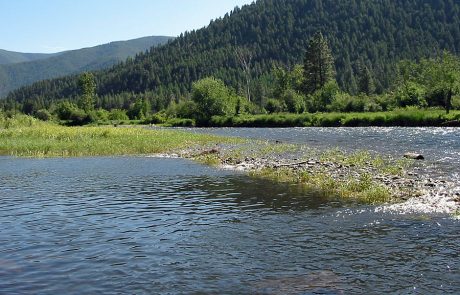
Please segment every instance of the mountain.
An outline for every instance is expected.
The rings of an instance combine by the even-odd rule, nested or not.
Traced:
[[[25,53],[8,51],[0,49],[0,65],[19,63],[23,62],[27,62],[44,59],[51,57],[56,54],[52,54],[30,53]]]
[[[185,33],[162,47],[154,48],[112,68],[95,73],[99,98],[98,105],[107,108],[125,106],[134,100],[132,93],[148,98],[155,111],[162,108],[172,99],[187,95],[193,81],[211,75],[221,79],[240,92],[245,86],[245,76],[236,52],[244,52],[250,63],[254,92],[270,85],[268,77],[275,63],[289,67],[302,62],[309,39],[319,30],[327,37],[334,56],[339,85],[346,90],[356,80],[355,73],[359,65],[366,65],[375,77],[377,90],[382,91],[390,86],[394,78],[394,64],[401,59],[416,59],[433,55],[441,49],[447,49],[456,54],[460,52],[460,5],[458,1],[448,0],[287,0],[260,0],[252,4],[238,8],[223,17],[213,21],[206,28]],[[78,95],[77,76],[39,82],[11,93],[4,104],[10,107],[27,102],[35,104],[35,108],[46,107],[54,100],[65,99],[75,100]]]
[[[0,65],[0,96],[5,95],[10,91],[37,81],[54,78],[77,73],[107,68],[124,60],[129,57],[155,46],[164,44],[173,38],[169,37],[159,36],[152,36],[126,41],[114,42],[94,47],[63,52],[58,54],[50,55],[18,54],[9,56],[17,57],[16,60],[20,60],[20,57],[32,59],[37,59],[33,61]],[[9,58],[10,61],[14,59]]]

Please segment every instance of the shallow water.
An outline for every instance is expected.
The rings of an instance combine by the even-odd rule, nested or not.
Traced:
[[[427,160],[419,163],[426,172],[436,176],[440,176],[460,182],[460,128],[411,128],[391,127],[387,128],[375,127],[351,128],[310,128],[214,128],[188,129],[188,131],[249,138],[304,144],[318,148],[338,148],[348,151],[367,150],[399,158],[407,152],[415,152],[423,154]]]
[[[279,185],[226,171],[217,170],[179,159],[137,158],[34,159],[0,158],[0,294],[346,294],[355,293],[442,294],[460,292],[460,250],[459,221],[443,215],[400,215],[374,212],[373,207],[361,207],[322,197],[310,191],[304,191],[295,186]]]

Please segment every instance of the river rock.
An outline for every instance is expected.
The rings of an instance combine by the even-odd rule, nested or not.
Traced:
[[[422,154],[410,152],[409,152],[405,154],[404,153],[404,157],[409,159],[420,160],[424,160],[425,158]]]

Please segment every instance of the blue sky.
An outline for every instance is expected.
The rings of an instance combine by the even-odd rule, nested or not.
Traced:
[[[160,35],[176,36],[187,30],[197,29],[209,24],[209,20],[222,16],[236,6],[252,3],[253,0],[0,0],[0,49],[23,52],[40,52],[47,53],[93,46],[114,41],[132,39],[145,36]]]

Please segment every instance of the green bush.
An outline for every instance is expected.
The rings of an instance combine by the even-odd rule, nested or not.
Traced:
[[[460,110],[460,96],[454,96],[452,99],[452,108],[458,110]]]
[[[176,127],[194,127],[195,125],[195,121],[192,119],[174,118],[173,119],[169,119],[165,124],[169,126]]]
[[[76,105],[76,104],[66,101],[65,101],[58,104],[54,112],[60,120],[72,120],[72,117],[75,117],[82,113],[80,112],[85,112]]]
[[[109,120],[118,121],[122,121],[129,120],[129,118],[127,115],[125,110],[116,109],[112,109],[109,114],[108,117]]]
[[[295,91],[291,89],[287,89],[283,94],[282,98],[286,106],[288,112],[293,113],[301,113],[305,111],[305,104],[304,97]]]
[[[38,110],[35,114],[34,117],[40,120],[44,121],[48,121],[52,119],[52,115],[49,111],[45,109],[40,109],[42,110]]]
[[[235,110],[236,102],[230,94],[229,90],[221,80],[210,77],[210,78],[201,79],[193,84],[192,89],[192,99],[197,105],[196,111],[194,116],[199,122],[205,123],[210,120],[212,116],[233,115]]]
[[[179,118],[193,118],[195,115],[197,111],[197,106],[195,102],[190,100],[185,100],[187,101],[180,101],[175,107],[175,116]]]
[[[95,111],[96,113],[96,117],[97,115],[98,120],[103,121],[108,121],[109,119],[109,115],[110,115],[109,111],[103,109],[99,109]]]
[[[150,118],[145,121],[145,123],[150,124],[163,124],[167,121],[166,114],[164,113],[157,113],[153,115]]]
[[[427,102],[425,98],[426,96],[426,90],[420,85],[414,82],[408,81],[405,85],[401,86],[396,94],[395,98],[397,103],[399,107],[414,106],[425,107],[427,106]]]
[[[283,111],[283,106],[281,102],[279,100],[275,99],[269,99],[265,107],[268,113],[272,114],[275,113],[279,113]]]

